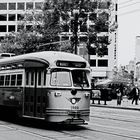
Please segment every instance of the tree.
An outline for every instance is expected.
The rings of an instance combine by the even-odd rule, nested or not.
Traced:
[[[111,25],[111,24],[109,21],[109,17],[110,13],[104,11],[107,11],[105,10],[99,10],[98,13],[99,16],[95,18],[94,15],[96,9],[97,11],[97,5],[102,9],[107,8],[105,9],[110,9],[110,7],[114,4],[110,1],[112,0],[105,0],[105,2],[102,2],[98,3],[99,1],[83,0],[51,0],[51,5],[56,8],[59,12],[59,15],[62,20],[60,26],[66,26],[66,25],[70,27],[73,34],[72,38],[71,39],[71,52],[73,52],[77,53],[77,50],[76,50],[79,43],[78,36],[78,32],[79,26],[84,32],[88,39],[87,40],[87,46],[88,52],[93,46],[96,48],[96,52],[99,56],[103,56],[107,53],[107,49],[108,45],[112,42],[106,36],[98,37],[98,33],[99,34],[102,32],[113,32],[117,28],[116,23],[112,23],[115,25]],[[87,30],[86,28],[87,16],[87,12],[89,12],[89,11],[93,13],[93,19],[95,24],[93,28],[91,27],[90,26]],[[78,10],[77,9],[79,10],[75,13],[74,11]],[[111,29],[110,30],[110,26],[112,26]]]
[[[105,36],[101,38],[101,36],[99,39],[98,34],[101,32],[109,32],[107,28],[111,25],[108,21],[108,16],[110,15],[104,11],[99,11],[99,14],[100,13],[98,17],[94,17],[95,9],[96,9],[98,4],[98,0],[93,2],[94,1],[88,0],[45,0],[43,8],[41,14],[40,12],[33,9],[34,10],[29,10],[25,13],[24,17],[21,21],[21,29],[18,33],[10,34],[10,37],[6,36],[4,42],[3,40],[2,48],[3,48],[5,52],[14,51],[13,48],[18,53],[27,53],[35,51],[50,50],[57,50],[68,51],[73,53],[75,51],[76,53],[76,48],[79,43],[78,36],[78,32],[79,26],[84,32],[84,33],[87,37],[88,38],[86,43],[88,52],[93,48],[93,43],[97,53],[100,56],[106,55],[107,47],[110,43],[110,42]],[[59,39],[59,35],[61,35],[64,28],[68,28],[67,27],[71,28],[72,33],[73,35],[71,38],[71,45],[68,43],[58,43]],[[90,17],[94,22],[95,24],[93,28],[92,26],[87,29],[86,27],[87,17],[87,12],[90,12],[89,11],[93,13]],[[105,6],[108,8],[112,5],[111,0],[105,0],[108,2],[104,3],[101,3],[99,6],[104,8]],[[74,13],[74,12],[77,8],[78,9],[78,13]],[[33,24],[27,28],[27,26],[29,23]],[[112,31],[116,29],[112,28]],[[9,47],[12,46],[14,47]]]

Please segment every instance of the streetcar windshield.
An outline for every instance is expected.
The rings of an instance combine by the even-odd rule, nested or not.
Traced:
[[[82,70],[73,70],[69,71],[71,70],[61,69],[53,69],[53,71],[51,73],[51,85],[54,86],[70,87],[72,86],[72,82],[73,82],[73,86],[82,88],[86,88],[89,87],[89,83],[87,78],[87,74],[86,71]],[[72,79],[71,77],[72,75]]]
[[[83,87],[81,88],[85,87],[89,87],[89,85],[87,77],[86,71],[82,70],[72,70],[72,74],[73,84],[75,87]]]
[[[72,86],[70,76],[70,71],[69,71],[62,69],[56,69],[52,71],[51,78],[51,85],[54,86],[61,86],[68,87]]]

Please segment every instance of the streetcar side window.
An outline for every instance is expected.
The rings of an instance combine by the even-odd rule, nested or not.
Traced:
[[[29,72],[26,72],[26,85],[29,85]]]
[[[44,85],[46,85],[46,73],[48,72],[44,71]]]
[[[38,74],[38,84],[40,87],[41,83],[41,71],[39,71]]]
[[[6,75],[5,81],[5,85],[9,86],[10,82],[10,75]]]
[[[0,76],[0,86],[3,86],[4,84],[4,76]]]
[[[17,84],[18,86],[22,85],[22,74],[18,74],[17,77]]]
[[[34,85],[34,79],[35,81],[34,77],[35,79],[34,74],[35,76],[34,72],[31,72],[31,85]],[[28,78],[29,78],[29,77],[28,76]],[[29,82],[29,79],[28,80]]]
[[[14,86],[15,86],[16,82],[16,75],[11,75],[11,85]]]

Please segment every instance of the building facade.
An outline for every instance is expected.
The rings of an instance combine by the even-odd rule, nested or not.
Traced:
[[[140,36],[136,36],[136,40],[135,51],[135,71],[134,76],[137,82],[138,80],[139,84],[140,86],[140,54],[139,56],[140,48]]]
[[[19,26],[21,25],[19,25],[22,19],[23,19],[23,15],[24,15],[26,11],[33,9],[41,10],[42,6],[43,0],[8,0],[4,1],[0,0],[0,40],[2,40],[6,34],[9,34],[9,32],[17,32],[20,27]],[[25,26],[28,28],[33,24],[31,23],[29,23]]]
[[[117,37],[118,33],[116,29],[114,32],[111,32],[112,25],[117,22],[117,0],[91,0],[95,9],[93,13],[93,11],[87,11],[86,14],[87,17],[86,24],[78,26],[78,33],[77,31],[78,38],[78,42],[77,53],[89,61],[91,67],[92,73],[92,78],[110,78],[113,76],[113,72],[114,70],[117,66],[117,61],[118,57],[117,52],[118,52]],[[2,0],[0,0],[0,40],[2,40],[7,33],[12,32],[18,32],[19,27],[19,23],[23,18],[24,13],[30,9],[31,10],[32,9],[41,10],[43,1],[45,0],[6,0],[6,3]],[[105,55],[101,57],[97,55],[95,51],[94,40],[93,38],[89,39],[92,43],[92,47],[88,53],[87,48],[87,44],[86,43],[88,38],[87,37],[87,30],[90,26],[94,28],[94,20],[99,16],[102,11],[104,11],[107,13],[108,21],[110,25],[107,30],[102,32],[97,35],[99,39],[103,37],[104,37],[111,42],[110,43],[107,48]],[[63,30],[63,31],[60,35],[60,39],[61,41],[66,40],[70,40],[72,36],[73,35],[70,27],[69,26],[65,24]],[[27,23],[26,28],[29,28],[32,24],[33,23]],[[108,2],[111,2],[111,6],[108,6]]]

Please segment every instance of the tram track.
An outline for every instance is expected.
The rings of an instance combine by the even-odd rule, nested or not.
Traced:
[[[82,140],[86,139],[88,140],[95,139],[90,136],[90,135],[95,133],[99,135],[110,135],[116,137],[117,137],[121,140],[121,139],[136,140],[140,140],[140,137],[136,136],[132,136],[128,133],[127,135],[125,132],[125,134],[114,131],[110,131],[109,129],[112,129],[113,126],[106,126],[102,124],[100,124],[96,122],[95,123],[92,121],[88,123],[90,124],[83,126],[79,126],[73,127],[75,126],[70,127],[65,125],[65,126],[58,124],[60,125],[50,125],[48,124],[44,126],[37,127],[34,123],[29,121],[31,123],[28,125],[25,123],[29,123],[25,121],[18,123],[4,121],[5,122],[1,121],[3,122],[0,122],[0,126],[10,129],[7,131],[15,131],[23,133],[31,136],[36,137],[43,140],[58,140],[62,138],[63,139],[73,139]],[[127,122],[129,121],[128,120],[117,119],[109,117],[107,119],[107,116],[92,115],[89,117],[93,118],[97,118],[105,120],[105,119],[112,120],[123,121]],[[53,135],[47,135],[48,131],[54,132],[55,136]],[[121,129],[119,130],[123,129],[123,128],[115,127],[114,127],[115,129],[113,130]],[[45,131],[42,133],[37,132],[39,131],[43,131],[41,130]],[[103,128],[104,126],[104,129],[103,130],[99,128]],[[128,122],[131,122],[133,123],[133,120],[131,121]],[[57,132],[59,134],[56,136]],[[89,135],[84,135],[86,134],[91,134]],[[127,131],[124,127],[124,131],[126,130]],[[56,131],[56,135],[55,133]],[[42,126],[42,123],[41,124]],[[24,128],[25,127],[27,128]],[[31,129],[32,128],[34,129]],[[38,130],[35,130],[36,129]]]
[[[101,131],[102,130],[92,129],[88,128],[87,130],[91,131],[92,133],[93,131],[99,133],[107,134],[119,137],[122,137],[119,139],[123,138],[121,139],[126,138],[127,138],[135,140],[140,140],[140,137],[129,136],[127,135],[121,134],[114,132],[109,132],[104,130],[103,132],[103,130]],[[95,124],[94,126],[96,126]]]
[[[87,139],[91,139],[91,138],[87,136],[83,136],[85,135],[81,133],[79,134],[77,134],[77,131],[80,130],[82,131],[80,132],[84,131],[88,131],[89,134],[89,130],[92,134],[92,132],[96,133],[100,133],[104,134],[109,135],[120,137],[120,139],[126,138],[134,140],[138,140],[140,139],[139,137],[126,135],[115,132],[112,132],[105,130],[94,129],[95,126],[99,126],[99,125],[100,124],[90,124],[90,122],[88,126],[80,126],[78,127],[77,125],[77,129],[79,130],[75,131],[71,132],[71,130],[69,131],[67,130],[68,126],[65,131],[65,127],[60,128],[59,133],[64,134],[64,137],[71,139],[72,138],[76,138],[81,140],[84,139],[82,140]],[[58,138],[51,136],[49,136],[37,133],[37,132],[21,128],[20,128],[16,126],[10,126],[14,124],[10,123],[8,123],[4,124],[5,123],[1,124],[0,125],[3,125],[1,126],[7,128],[11,131],[16,131],[29,135],[40,138],[40,139],[49,140],[56,140],[60,139],[58,135]],[[57,129],[56,131],[54,127],[54,131],[53,129],[51,130],[55,132],[54,133],[59,131]],[[89,127],[92,125],[94,126],[92,130],[92,126],[90,129]],[[101,127],[102,127],[104,126],[100,126]],[[74,129],[76,130],[76,128]]]
[[[47,140],[57,140],[61,138],[59,138],[59,134],[57,138],[55,137],[57,136],[51,136],[40,134],[40,133],[35,131],[22,128],[21,127],[23,126],[17,126],[17,124],[15,124],[8,122],[9,123],[5,122],[7,123],[3,122],[5,123],[0,123],[0,127],[1,125],[2,127],[7,129],[6,131],[15,131],[19,132],[32,136],[42,139]],[[82,140],[81,139],[85,140],[83,139],[88,139],[87,137],[76,134],[73,133],[68,131],[68,125],[67,127],[62,125],[59,130],[58,128],[56,129],[57,128],[46,129],[48,128],[44,129],[43,127],[44,132],[45,130],[47,135],[47,130],[51,130],[57,133],[59,132],[61,136],[60,137],[65,138],[74,138]],[[0,130],[0,132],[3,131],[4,131],[6,130]],[[42,129],[41,126],[40,129]],[[79,127],[78,125],[77,127]],[[65,129],[66,127],[66,131]],[[74,130],[76,130],[75,128]]]

